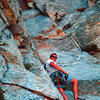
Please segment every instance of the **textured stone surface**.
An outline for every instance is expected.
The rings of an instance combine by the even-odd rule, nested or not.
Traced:
[[[90,7],[94,5],[98,0],[88,0],[88,3]]]
[[[1,45],[0,46],[0,50],[1,54],[4,58],[6,61],[6,63],[10,63],[8,62],[15,64],[19,64],[23,66],[23,62],[22,64],[23,60],[23,59],[19,51],[15,41],[14,40],[14,39],[11,32],[9,30],[5,30],[0,37],[1,38],[0,41]]]
[[[20,100],[24,100],[22,99],[27,100],[31,100],[29,99],[38,100],[45,100],[43,97],[39,96],[38,95],[26,90],[27,89],[22,88],[19,86],[20,87],[11,85],[8,84],[4,84],[6,85],[1,85],[1,87],[0,87],[2,90],[3,92],[4,90],[4,97],[1,97],[0,99],[3,100],[13,100],[15,99]]]
[[[35,9],[31,9],[31,10],[24,11],[22,12],[23,20],[25,20],[29,18],[33,18],[40,15],[40,12],[39,11]]]
[[[18,1],[16,0],[8,0],[9,6],[13,11],[13,13],[16,17],[17,20],[20,15],[20,13],[21,9]]]
[[[81,14],[81,15],[78,19],[76,23],[72,26],[73,27],[69,29],[69,31],[73,34],[74,37],[84,50],[85,48],[85,47],[89,45],[93,45],[93,44],[97,46],[98,50],[100,47],[93,41],[95,41],[97,37],[98,41],[99,39],[98,40],[100,25],[99,26],[100,17],[99,19],[100,13],[99,14],[100,7],[97,5],[100,5],[100,1],[98,1],[95,5],[87,9],[82,13]],[[68,30],[64,32],[68,33]]]
[[[24,87],[31,90],[35,91],[39,91],[41,95],[42,92],[42,96],[44,94],[50,96],[52,98],[57,98],[52,94],[54,94],[52,90],[48,88],[50,88],[47,84],[43,84],[46,82],[44,81],[37,76],[28,71],[23,68],[20,68],[22,67],[15,65],[17,66],[10,64],[9,63],[7,67],[8,67],[7,73],[6,71],[5,75],[1,81],[1,82],[11,84],[13,84]],[[45,90],[44,88],[45,86]]]
[[[54,20],[57,20],[62,19],[63,16],[67,13],[73,12],[74,11],[78,9],[76,8],[81,8],[89,6],[88,5],[88,1],[86,0],[82,0],[84,1],[78,0],[77,1],[73,0],[75,1],[67,0],[68,1],[64,0],[63,0],[61,4],[60,0],[52,0],[54,1],[44,0],[45,1],[41,0],[34,0],[34,2],[35,2],[37,7],[43,12],[47,13],[50,18]]]
[[[0,9],[0,13],[1,15],[0,15],[0,18],[2,19],[2,21],[0,20],[2,24],[1,26],[6,26],[9,25],[9,23],[3,11],[2,11],[2,9]],[[3,27],[2,29],[4,29]],[[2,5],[2,4],[0,3]],[[3,21],[3,22],[2,21]],[[5,24],[4,24],[5,23]]]
[[[30,36],[32,38],[38,35],[40,34],[38,33],[41,33],[45,30],[49,29],[52,25],[55,25],[55,22],[54,22],[49,18],[45,16],[41,16],[43,15],[39,16],[38,16],[34,18],[27,19],[25,22]],[[41,35],[42,37],[42,34]]]
[[[5,29],[5,26],[3,21],[0,17],[0,34],[1,32],[1,31]]]
[[[63,27],[63,30],[68,30],[76,21],[79,17],[81,13],[77,11],[76,12],[68,14],[67,13],[64,17],[58,24],[62,29]],[[69,24],[69,28],[68,26]]]
[[[16,16],[14,14],[12,9],[10,8],[9,3],[7,0],[4,0],[0,1],[2,4],[2,8],[1,8],[3,11],[5,15],[6,16],[9,23],[9,25],[17,23],[16,22]]]
[[[63,100],[61,96],[44,69],[43,63],[48,59],[50,54],[54,52],[58,53],[58,57],[57,64],[62,68],[71,75],[78,79],[79,83],[78,92],[80,97],[84,98],[87,100],[100,100],[100,67],[100,61],[84,52],[77,49],[75,49],[79,46],[75,44],[75,40],[74,41],[69,33],[71,32],[73,36],[78,42],[83,47],[87,47],[86,50],[92,53],[93,49],[98,50],[98,54],[94,56],[99,57],[99,52],[98,48],[100,47],[100,38],[99,34],[100,24],[99,20],[100,15],[99,10],[100,12],[100,0],[96,3],[97,0],[89,1],[89,8],[88,5],[87,0],[62,0],[64,1],[58,0],[4,0],[0,1],[0,99],[8,100],[8,99],[12,100],[16,99],[21,100],[25,99],[26,100],[30,99],[39,100],[44,100],[45,98],[49,98],[55,100],[55,98],[60,98],[60,100]],[[66,95],[68,96],[69,100],[73,100],[73,98],[68,92],[72,93],[70,84],[67,88]],[[97,44],[91,46],[90,44]]]

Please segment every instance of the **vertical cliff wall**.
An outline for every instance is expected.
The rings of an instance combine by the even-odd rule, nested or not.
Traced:
[[[61,63],[62,68],[64,67],[64,63],[67,63],[72,60],[73,63],[70,63],[70,65],[74,63],[75,61],[73,57],[75,56],[76,57],[73,53],[69,53],[68,57],[66,56],[68,51],[76,49],[88,52],[89,53],[94,54],[94,52],[99,53],[100,51],[100,15],[100,0],[64,0],[63,1],[59,0],[0,0],[0,99],[3,100],[15,100],[13,99],[20,100],[27,100],[31,99],[38,100],[43,100],[47,98],[51,100],[63,100],[62,96],[60,94],[51,81],[49,77],[43,67],[43,66],[45,62],[49,57],[49,55],[53,52],[59,52],[61,53],[57,53],[61,56],[62,65]],[[99,65],[100,64],[98,60],[90,57],[90,56],[86,55],[87,56],[91,58],[88,59],[91,59],[97,63],[97,69]],[[94,84],[97,84],[97,88],[99,83],[100,82],[96,81],[95,80]],[[66,61],[62,60],[67,58],[70,61],[64,60]],[[79,60],[84,67],[85,65],[81,62],[83,61]],[[98,89],[96,94],[97,96],[99,92]],[[80,84],[79,88],[81,91],[81,86]],[[83,93],[79,90],[79,94]],[[92,90],[91,94],[95,93]],[[84,91],[83,95],[87,90],[84,90]],[[97,74],[98,70],[96,74],[98,78],[99,77]],[[83,57],[83,58],[85,62],[85,57]],[[93,63],[94,64],[95,63],[91,61],[91,63]],[[64,55],[63,57],[60,55]],[[75,54],[77,54],[76,51]],[[94,66],[93,64],[92,67]]]

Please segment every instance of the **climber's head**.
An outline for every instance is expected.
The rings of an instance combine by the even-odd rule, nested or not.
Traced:
[[[57,57],[57,54],[56,53],[52,53],[50,56],[50,60],[51,59],[54,61],[56,61]]]

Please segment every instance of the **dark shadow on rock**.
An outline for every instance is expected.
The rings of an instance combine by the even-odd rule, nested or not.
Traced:
[[[0,86],[0,100],[4,100],[3,94],[4,92],[1,88]]]
[[[91,55],[93,55],[99,52],[100,54],[100,51],[97,46],[96,44],[91,44],[86,46],[85,46],[83,50],[84,51]]]
[[[72,25],[70,23],[66,25],[62,28],[64,30],[62,31],[68,30]]]

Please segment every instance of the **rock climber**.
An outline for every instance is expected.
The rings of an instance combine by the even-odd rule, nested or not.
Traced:
[[[64,100],[68,100],[67,96],[65,95],[63,87],[64,89],[66,85],[66,88],[68,84],[71,83],[72,83],[73,87],[73,91],[74,97],[75,100],[81,100],[83,99],[78,99],[78,88],[77,90],[78,86],[78,81],[67,73],[62,69],[55,63],[57,59],[57,54],[56,53],[52,53],[50,56],[49,60],[47,60],[44,67],[50,77],[55,85],[58,89],[64,99]]]

